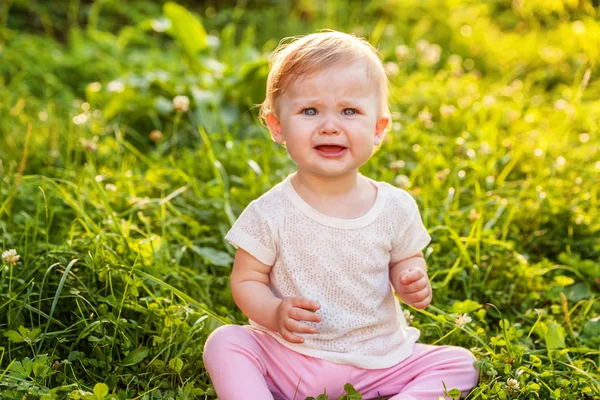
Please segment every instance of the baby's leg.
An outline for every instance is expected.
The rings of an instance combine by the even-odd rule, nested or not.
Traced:
[[[478,371],[473,365],[475,358],[469,350],[460,347],[452,346],[436,346],[420,344],[415,344],[413,354],[408,358],[397,365],[384,370],[362,370],[361,376],[357,377],[355,388],[361,392],[366,399],[377,398],[377,394],[391,396],[390,400],[430,400],[444,399],[444,382],[448,391],[454,388],[460,389],[464,397],[478,383]]]
[[[219,398],[223,400],[238,399],[247,399],[274,400],[273,396],[268,388],[266,381],[266,368],[261,358],[261,347],[246,329],[240,326],[232,325],[225,325],[215,330],[206,341],[204,349],[204,363]]]
[[[207,340],[204,351],[204,362],[220,400],[271,400],[275,399],[302,400],[308,395],[321,392],[326,385],[330,394],[335,386],[338,392],[342,391],[343,383],[331,384],[330,381],[340,381],[332,379],[332,373],[337,371],[339,365],[302,355],[284,346],[266,333],[246,326],[226,325],[215,330]]]

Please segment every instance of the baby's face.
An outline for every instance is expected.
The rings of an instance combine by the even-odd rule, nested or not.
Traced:
[[[286,148],[300,171],[327,177],[340,177],[357,173],[360,166],[367,162],[373,152],[374,146],[380,143],[389,118],[381,112],[379,105],[380,101],[376,84],[369,80],[366,67],[361,61],[349,65],[333,66],[306,77],[302,77],[293,82],[277,100],[276,111],[267,115],[267,122],[273,138],[278,143],[286,143]]]

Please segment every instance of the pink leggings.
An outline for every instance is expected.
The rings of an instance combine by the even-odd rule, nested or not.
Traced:
[[[303,355],[289,349],[265,333],[247,326],[227,325],[216,329],[207,340],[204,351],[204,362],[220,400],[265,400],[270,399],[303,400],[308,396],[316,397],[325,391],[332,400],[344,394],[343,385],[350,382],[365,399],[376,399],[380,396],[396,400],[429,400],[445,399],[443,381],[448,391],[457,387],[465,396],[478,382],[478,371],[473,367],[474,355],[462,347],[415,344],[412,355],[398,364],[389,368],[368,370],[349,365],[343,365]]]

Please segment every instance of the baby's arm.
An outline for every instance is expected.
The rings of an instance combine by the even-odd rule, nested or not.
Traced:
[[[260,325],[273,331],[279,332],[285,340],[295,343],[302,343],[305,339],[293,333],[315,333],[314,328],[300,322],[300,320],[320,322],[321,317],[308,309],[319,310],[319,304],[310,300],[297,297],[281,299],[274,295],[269,286],[270,280],[268,275],[272,267],[261,262],[241,248],[237,249],[230,283],[233,299],[238,306],[245,314],[249,318]]]
[[[432,288],[427,273],[427,267],[424,258],[423,253],[419,252],[414,256],[408,258],[397,262],[390,266],[390,278],[392,286],[405,303],[419,309],[424,309],[431,303],[432,295]]]

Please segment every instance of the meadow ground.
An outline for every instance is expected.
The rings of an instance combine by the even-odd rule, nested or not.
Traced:
[[[434,290],[433,305],[424,311],[405,309],[424,342],[469,347],[479,359],[480,383],[468,399],[600,399],[600,225],[599,210],[600,168],[600,37],[599,6],[597,0],[502,2],[388,0],[376,2],[287,2],[283,1],[175,3],[141,0],[129,2],[76,0],[49,5],[47,1],[12,1],[0,5],[0,216],[0,398],[171,399],[216,399],[202,362],[202,347],[209,333],[222,324],[247,322],[233,302],[227,285],[234,250],[222,237],[245,206],[285,177],[294,167],[285,150],[271,142],[265,128],[258,123],[256,105],[263,100],[268,55],[282,37],[312,32],[325,27],[364,35],[380,50],[390,77],[393,126],[383,146],[360,172],[410,191],[417,201],[433,241],[426,253]],[[349,388],[348,399],[361,398]]]

